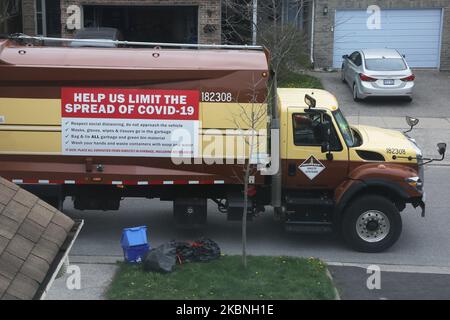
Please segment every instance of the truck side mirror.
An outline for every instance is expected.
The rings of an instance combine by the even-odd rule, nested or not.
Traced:
[[[407,132],[406,130],[405,133],[411,132],[415,126],[419,123],[419,119],[415,118],[414,118],[407,116],[406,119],[407,124],[411,127],[410,128]]]
[[[438,143],[437,145],[439,154],[442,156],[445,156],[447,145],[446,143]]]
[[[316,99],[315,99],[311,96],[307,94],[306,94],[304,99],[305,103],[309,108],[310,109],[312,109],[316,107]]]
[[[330,142],[331,134],[331,130],[330,123],[327,123],[327,125],[324,125],[323,130],[323,138],[324,140],[321,145],[321,151],[322,153],[326,153],[326,157],[329,161],[333,160],[333,155],[331,152],[331,146]]]

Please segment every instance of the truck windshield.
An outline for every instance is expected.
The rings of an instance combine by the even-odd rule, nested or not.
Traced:
[[[352,131],[346,119],[340,110],[338,110],[333,112],[334,117],[339,127],[341,133],[348,147],[353,147],[355,143],[355,139]]]

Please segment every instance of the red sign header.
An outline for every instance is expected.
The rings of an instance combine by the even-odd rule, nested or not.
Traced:
[[[62,102],[62,118],[102,118],[125,119],[180,120],[199,120],[199,92],[190,90],[164,90],[142,89],[124,89],[90,88],[62,88],[61,96]]]

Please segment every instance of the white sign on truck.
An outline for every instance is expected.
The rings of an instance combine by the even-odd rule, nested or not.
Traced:
[[[178,142],[171,139],[174,130],[183,130],[188,136],[192,138],[188,146],[184,140],[182,157],[196,157],[198,153],[199,111],[199,91],[129,89],[108,89],[62,88],[62,153],[66,155],[126,156],[163,157],[171,157],[172,150],[177,146]]]

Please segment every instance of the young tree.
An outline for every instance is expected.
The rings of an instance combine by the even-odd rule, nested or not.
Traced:
[[[266,47],[270,52],[270,65],[271,69],[278,77],[283,69],[296,60],[299,55],[305,54],[307,46],[305,44],[305,36],[299,25],[298,21],[303,21],[299,18],[306,16],[304,13],[311,4],[311,0],[288,0],[286,1],[274,0],[235,0],[223,0],[223,36],[224,42],[232,44],[251,44],[254,34],[256,34],[257,44]]]
[[[9,26],[8,24],[12,18],[17,18],[19,14],[20,10],[20,0],[1,0],[0,3],[0,33],[5,33],[9,32]]]
[[[266,152],[266,145],[267,139],[266,130],[261,130],[264,126],[267,120],[268,111],[267,106],[267,97],[261,102],[262,98],[258,96],[257,89],[259,86],[259,81],[264,81],[262,80],[250,82],[250,102],[247,104],[239,104],[239,112],[233,115],[233,119],[234,125],[238,132],[243,137],[244,149],[244,158],[242,172],[234,172],[235,176],[240,180],[243,185],[243,201],[242,224],[242,262],[244,267],[247,268],[247,222],[249,210],[249,199],[250,187],[254,183],[251,179],[257,172],[258,168],[257,164],[259,160],[260,151]]]

